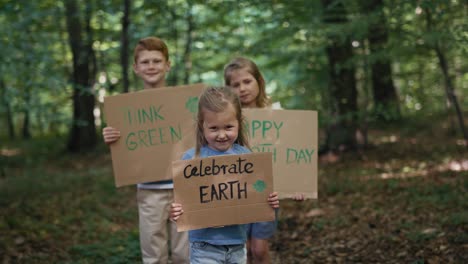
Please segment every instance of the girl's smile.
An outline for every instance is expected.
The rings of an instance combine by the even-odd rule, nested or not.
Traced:
[[[234,107],[230,103],[225,111],[219,112],[219,113],[210,111],[206,109],[202,109],[204,118],[203,129],[203,133],[208,145],[211,149],[223,152],[229,150],[237,139],[238,135],[239,125],[236,116],[236,112]]]

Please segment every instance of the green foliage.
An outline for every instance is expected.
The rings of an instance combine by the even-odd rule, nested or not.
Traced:
[[[133,61],[132,48],[139,38],[155,35],[167,40],[172,66],[168,79],[170,85],[182,84],[187,76],[190,83],[199,82],[218,84],[223,82],[223,66],[235,56],[242,55],[253,59],[259,66],[266,79],[268,93],[285,108],[319,110],[322,127],[342,118],[333,115],[334,99],[329,90],[329,64],[326,52],[329,35],[340,41],[351,41],[354,56],[337,67],[356,67],[359,112],[349,114],[356,117],[359,124],[373,123],[379,115],[392,120],[397,114],[373,104],[369,66],[386,58],[392,62],[393,80],[398,92],[400,108],[404,118],[412,118],[417,115],[441,112],[447,109],[443,78],[437,58],[433,50],[435,45],[440,45],[448,59],[449,73],[455,85],[455,90],[463,109],[468,107],[466,100],[462,100],[468,92],[467,64],[463,58],[468,56],[464,1],[383,1],[381,8],[373,12],[363,11],[363,0],[332,1],[332,5],[343,3],[347,11],[346,23],[324,23],[325,11],[320,1],[293,0],[289,1],[223,1],[172,0],[168,1],[132,1],[130,17],[129,39],[130,45],[129,60]],[[29,127],[33,136],[64,134],[70,126],[72,117],[71,86],[70,87],[72,58],[68,42],[63,3],[51,1],[27,2],[2,1],[0,21],[5,27],[0,28],[0,72],[5,86],[1,88],[0,121],[3,127],[7,120],[7,110],[11,107],[15,131],[21,131],[26,116],[30,117]],[[120,49],[123,9],[121,0],[90,1],[92,11],[91,26],[97,71],[94,91],[98,103],[96,111],[102,108],[103,96],[122,92],[122,71],[120,63]],[[370,26],[383,17],[387,24],[388,42],[380,49],[370,53],[368,39]],[[130,91],[141,90],[141,83],[133,75]],[[1,129],[0,138],[7,138],[7,129]],[[427,18],[430,13],[433,23],[429,26]],[[85,3],[79,2],[79,9],[85,9]]]
[[[130,235],[125,236],[125,234],[114,234],[113,238],[108,238],[103,241],[98,243],[75,245],[71,247],[70,254],[72,259],[82,259],[82,261],[72,261],[68,263],[94,263],[98,262],[105,263],[121,264],[130,263],[137,263],[141,260],[140,247],[138,233],[135,232]]]
[[[340,254],[342,262],[388,262],[389,259],[408,264],[417,258],[427,260],[431,254],[437,254],[441,262],[464,262],[462,253],[468,240],[466,233],[468,190],[468,171],[449,167],[452,162],[466,160],[466,149],[453,143],[454,139],[445,133],[444,115],[433,115],[430,120],[441,125],[429,133],[420,133],[435,128],[423,118],[402,125],[390,124],[370,129],[372,143],[378,147],[364,150],[358,154],[347,154],[340,156],[338,161],[328,163],[324,159],[319,165],[319,200],[299,202],[282,199],[276,237],[271,240],[274,256],[280,256],[283,263],[327,262],[326,258]],[[51,137],[26,141],[20,140],[3,144],[1,165],[4,172],[0,177],[0,239],[1,261],[9,263],[139,263],[138,216],[135,198],[135,186],[115,188],[112,173],[111,162],[107,147],[103,145],[95,151],[80,155],[63,154],[63,139]],[[434,134],[438,135],[438,140],[434,142]],[[404,250],[408,254],[398,256]]]
[[[415,231],[408,233],[408,235],[407,235],[409,239],[410,240],[417,243],[426,243],[427,241],[432,239],[436,237],[438,235],[435,233],[426,233],[418,231]]]
[[[456,212],[446,216],[445,218],[444,216],[444,224],[448,226],[456,228],[457,227],[463,227],[463,226],[468,224],[468,212],[464,211],[460,212]]]
[[[465,233],[467,232],[460,232],[451,236],[450,237],[450,242],[461,245],[468,243],[468,234]]]
[[[3,149],[20,150],[17,154],[7,157],[2,156],[2,168],[5,174],[0,180],[0,229],[3,234],[0,238],[0,248],[15,261],[37,263],[69,263],[94,263],[98,262],[115,263],[139,262],[140,258],[137,224],[127,225],[136,221],[137,217],[135,201],[127,197],[135,194],[135,188],[126,188],[116,189],[113,183],[111,168],[94,165],[102,161],[102,153],[95,153],[79,156],[63,156],[63,146],[53,145],[61,140],[55,138],[41,141],[18,142]],[[61,248],[58,252],[50,248]]]

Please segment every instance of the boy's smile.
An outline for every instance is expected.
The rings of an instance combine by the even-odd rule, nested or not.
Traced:
[[[143,50],[138,53],[138,58],[135,64],[133,65],[135,74],[136,74],[143,80],[145,89],[152,88],[159,88],[165,86],[165,80],[166,74],[170,68],[170,62],[166,60],[162,52],[154,50]]]

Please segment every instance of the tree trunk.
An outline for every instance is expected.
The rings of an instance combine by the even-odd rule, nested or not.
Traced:
[[[446,94],[449,101],[454,107],[456,112],[460,128],[465,141],[466,146],[468,146],[468,134],[465,128],[464,122],[463,113],[459,105],[458,100],[456,96],[450,75],[446,57],[440,45],[439,41],[436,41],[432,48],[435,50],[444,79],[444,84]],[[429,31],[432,31],[433,27],[433,23],[431,13],[429,9],[425,9],[426,13],[426,20]]]
[[[460,127],[463,136],[466,142],[468,142],[468,136],[467,132],[465,128],[463,114],[458,102],[451,79],[449,73],[447,61],[445,55],[439,46],[440,45],[436,45],[435,49],[439,62],[439,64],[443,73],[446,93],[449,101],[451,102],[455,109]]]
[[[393,81],[391,65],[390,59],[384,54],[388,40],[388,31],[385,17],[383,11],[383,0],[376,0],[374,1],[363,1],[364,9],[370,19],[371,23],[369,29],[368,35],[370,54],[376,54],[379,59],[371,64],[372,74],[372,84],[374,99],[374,108],[378,119],[384,121],[395,120],[399,120],[401,116],[398,96]]]
[[[30,89],[28,86],[28,84],[25,84],[25,98],[24,96],[25,103],[25,107],[23,112],[24,116],[23,122],[22,133],[22,137],[25,139],[29,139],[31,138],[30,125],[30,110],[29,112],[30,106],[30,97],[31,97],[30,93]]]
[[[362,70],[364,76],[362,84],[363,99],[362,106],[363,110],[361,115],[358,116],[358,122],[359,126],[356,137],[357,142],[358,146],[367,147],[368,145],[368,127],[369,117],[367,109],[370,103],[371,99],[370,93],[371,95],[371,90],[369,80],[370,80],[369,76],[371,76],[371,71],[368,59],[368,57],[364,57],[363,62],[363,66]],[[363,49],[364,53],[367,53],[367,47],[363,44]]]
[[[121,47],[121,65],[122,69],[123,87],[123,92],[126,93],[129,91],[129,77],[128,73],[129,63],[129,37],[128,30],[130,22],[130,12],[131,0],[124,0],[124,14],[122,18],[122,24]]]
[[[168,84],[173,86],[178,84],[179,75],[178,77],[179,69],[179,63],[175,61],[177,61],[177,57],[179,53],[178,48],[178,44],[179,34],[178,29],[176,25],[176,23],[170,23],[171,25],[171,30],[173,37],[172,37],[174,41],[174,46],[170,48],[172,48],[174,56],[171,58],[172,64],[171,69],[168,80]],[[173,21],[177,21],[178,20],[178,16],[175,10],[169,8],[168,11],[171,17],[172,22]]]
[[[3,79],[1,79],[0,82],[0,89],[2,93],[1,95],[2,105],[4,106],[6,114],[6,118],[9,138],[12,140],[15,139],[15,132],[14,128],[13,115],[9,101],[8,95],[7,88]]]
[[[194,24],[192,12],[192,7],[190,3],[188,3],[189,5],[187,12],[187,27],[186,40],[184,54],[184,70],[185,68],[184,75],[184,84],[188,84],[189,83],[192,65],[191,57],[192,37],[192,36],[194,29]]]
[[[90,4],[87,1],[86,16],[85,22],[86,24],[86,31],[82,33],[82,25],[80,19],[80,11],[75,0],[65,0],[67,26],[69,37],[69,42],[73,57],[73,122],[70,130],[69,141],[67,147],[70,152],[78,152],[92,148],[96,145],[96,139],[97,141],[94,118],[94,112],[95,98],[92,89],[92,85],[94,81],[95,69],[95,64],[92,47],[92,40],[90,24],[91,12]]]
[[[350,65],[349,60],[353,57],[351,43],[347,36],[344,40],[340,40],[340,36],[330,34],[328,37],[328,43],[326,51],[329,63],[329,72],[331,97],[333,102],[333,116],[335,116],[335,123],[327,129],[326,148],[330,150],[336,150],[355,149],[357,145],[356,140],[356,136],[357,126],[356,122],[357,104],[357,92],[354,65]],[[331,0],[322,0],[325,10],[324,22],[328,24],[343,24],[347,22],[345,6],[340,2],[331,3]]]

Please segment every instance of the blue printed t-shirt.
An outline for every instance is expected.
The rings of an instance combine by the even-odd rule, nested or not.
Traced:
[[[231,225],[227,226],[212,228],[208,228],[193,230],[189,230],[189,242],[205,242],[214,245],[229,245],[244,244],[246,241],[246,225]],[[200,158],[222,155],[235,155],[247,153],[250,153],[251,151],[245,147],[237,144],[233,144],[233,146],[228,150],[224,152],[216,151],[204,145],[200,150]],[[195,150],[196,149],[192,148],[185,153],[182,158],[184,160],[192,159],[195,155]]]

